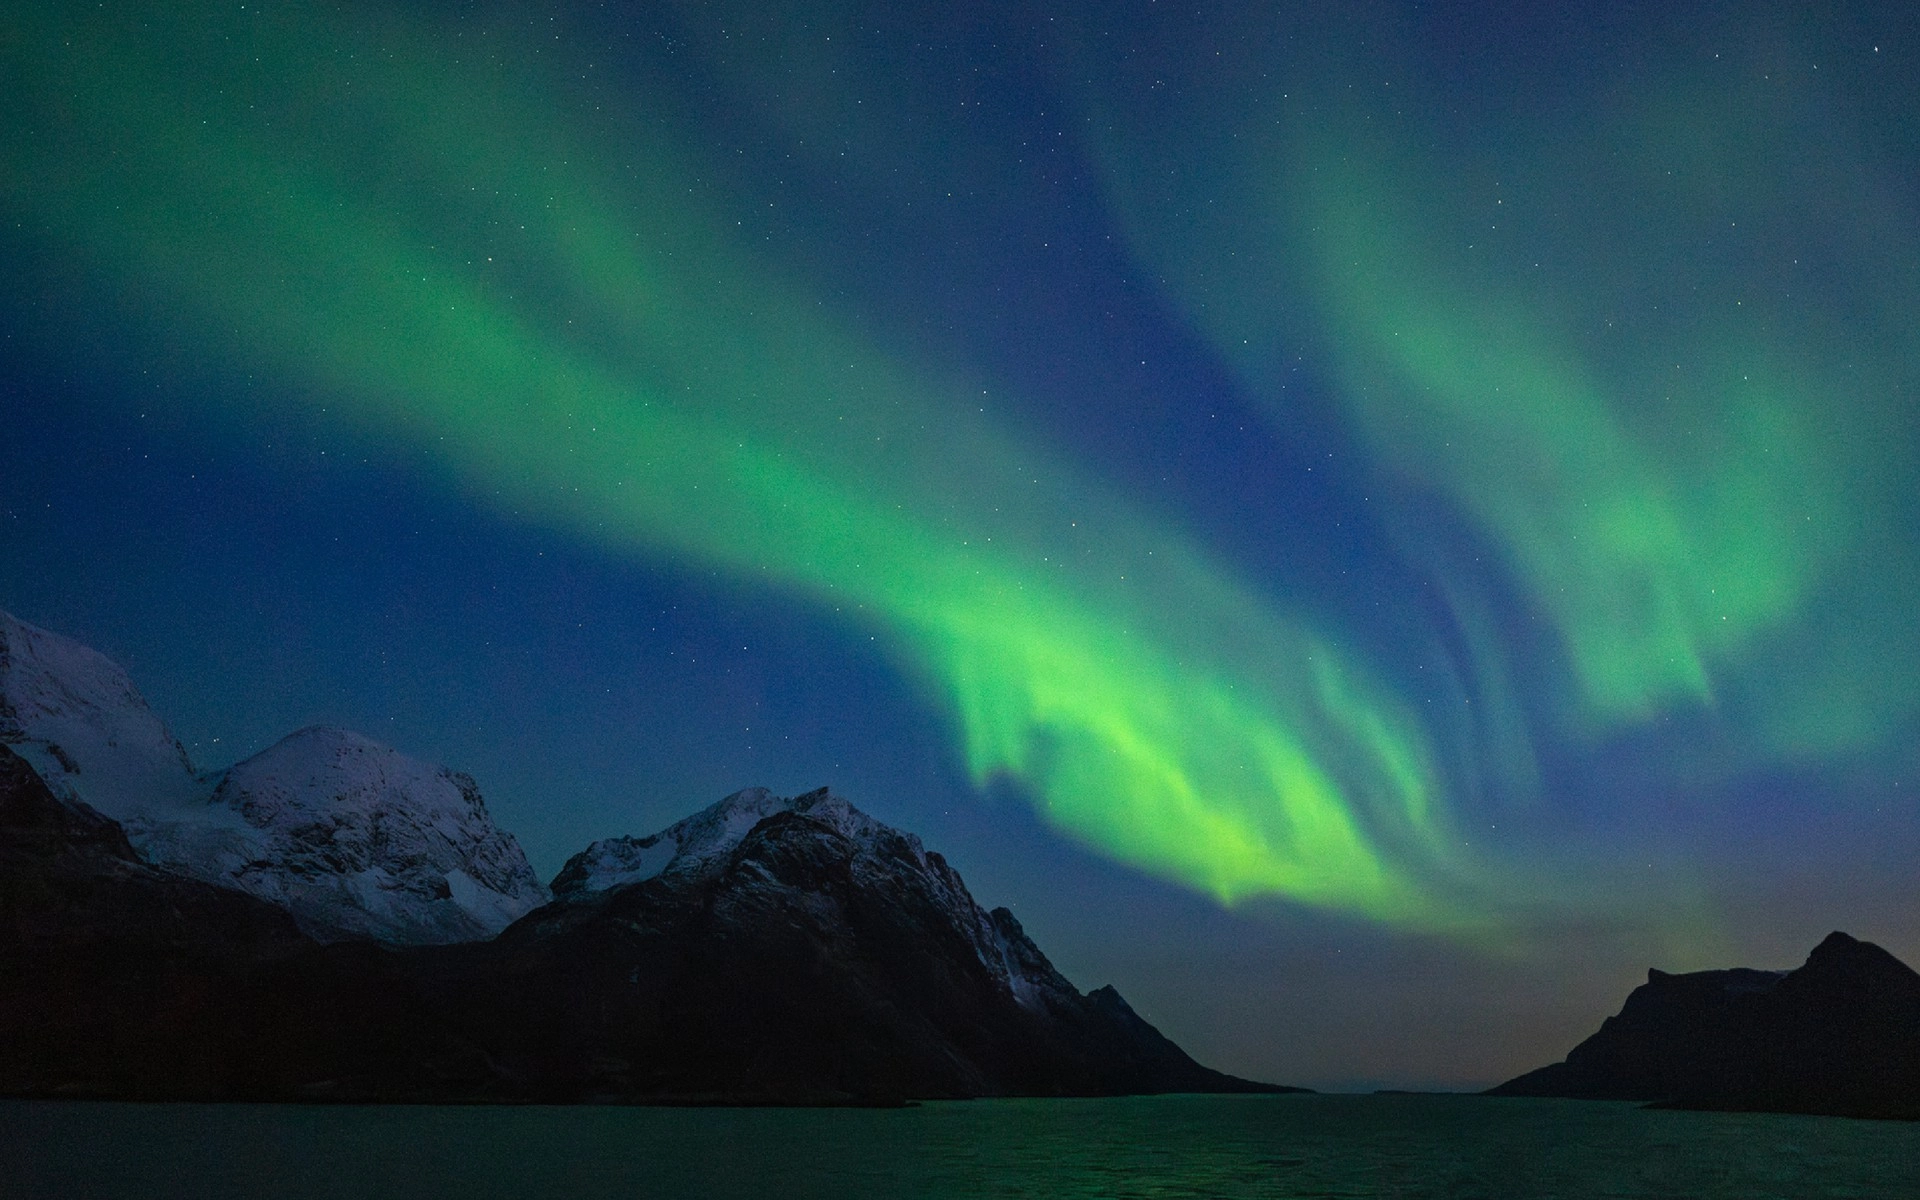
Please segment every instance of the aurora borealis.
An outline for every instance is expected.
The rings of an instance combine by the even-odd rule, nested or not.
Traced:
[[[1502,555],[1513,579],[1558,635],[1574,725],[1607,729],[1689,706],[1724,707],[1763,753],[1872,745],[1900,726],[1910,706],[1911,631],[1897,618],[1915,571],[1900,478],[1913,451],[1902,421],[1916,347],[1902,311],[1920,284],[1911,202],[1895,185],[1906,130],[1866,129],[1844,102],[1849,83],[1870,86],[1876,73],[1817,29],[1711,24],[1649,48],[1648,80],[1603,78],[1592,85],[1606,102],[1538,117],[1527,95],[1463,119],[1392,48],[1409,30],[1364,18],[1353,28],[1263,29],[1249,39],[1272,56],[1245,55],[1245,74],[1288,78],[1263,89],[1221,70],[1205,82],[1264,101],[1245,136],[1169,171],[1138,149],[1114,156],[1115,172],[1191,181],[1202,194],[1156,198],[1194,213],[1218,200],[1233,216],[1182,230],[1174,250],[1137,197],[1141,241],[1191,275],[1183,297],[1257,393],[1269,395],[1277,329],[1253,316],[1288,300],[1277,279],[1297,280],[1348,410],[1391,486],[1441,495]],[[1349,72],[1291,68],[1291,39],[1371,45],[1414,96],[1393,95],[1391,77],[1355,98]],[[1808,615],[1841,607],[1878,614],[1846,639],[1881,643],[1867,657],[1820,632]],[[1449,162],[1420,145],[1459,146],[1464,120],[1493,131]],[[1785,662],[1760,644],[1783,633],[1812,645]],[[1225,278],[1216,268],[1237,255],[1255,259]],[[1869,574],[1849,569],[1865,553],[1878,564]]]
[[[1441,990],[1422,1081],[1500,1072],[1449,1041],[1527,970],[1577,957],[1600,994],[1653,948],[1709,961],[1808,940],[1781,913],[1901,946],[1914,936],[1910,778],[1920,647],[1912,408],[1920,378],[1920,156],[1909,74],[1916,18],[1893,6],[1703,8],[1683,21],[1649,5],[1443,15],[1411,1],[1276,13],[1250,4],[990,6],[963,16],[903,7],[686,3],[578,10],[501,2],[430,13],[383,3],[36,7],[6,16],[0,186],[9,377],[0,607],[120,651],[214,767],[268,729],[333,719],[472,769],[545,872],[590,838],[649,830],[735,786],[832,784],[1009,889],[1074,960],[1133,974],[1163,1022],[1248,1072],[1284,1059],[1255,1014],[1343,1006],[1302,1070],[1369,1072],[1359,1013],[1410,1011]],[[179,637],[204,638],[231,670],[214,680],[179,675]],[[1365,968],[1301,967],[1341,939]],[[838,769],[832,780],[732,776]]]

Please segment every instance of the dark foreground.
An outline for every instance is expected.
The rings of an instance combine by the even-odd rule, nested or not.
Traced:
[[[1649,1101],[1672,1107],[1734,1111],[1763,1111],[1920,1120],[1920,975],[1878,946],[1835,932],[1816,947],[1803,966],[1793,971],[1711,970],[1677,975],[1656,971],[1597,1032],[1574,1048],[1565,1061],[1529,1072],[1492,1089],[1494,1095]]]
[[[694,1109],[144,1105],[56,1102],[0,1102],[0,1174],[9,1195],[45,1197],[244,1197],[305,1198],[566,1196],[571,1200],[652,1197],[1329,1197],[1890,1197],[1920,1195],[1920,1125],[1816,1117],[1652,1111],[1621,1103],[1433,1096],[1169,1096],[1106,1099],[943,1102],[896,1110]]]
[[[740,829],[708,866],[555,900],[486,942],[431,946],[314,942],[288,911],[248,894],[155,867],[137,855],[122,826],[82,804],[58,800],[26,762],[0,746],[0,1095],[121,1101],[889,1105],[916,1098],[1285,1091],[1201,1067],[1106,987],[1084,995],[1056,970],[1006,909],[982,910],[941,856],[823,791],[740,816],[728,808],[753,799],[744,792],[691,819]]]

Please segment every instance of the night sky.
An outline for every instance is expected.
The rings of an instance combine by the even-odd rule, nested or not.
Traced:
[[[1484,1084],[1561,1056],[1655,966],[1793,966],[1832,927],[1920,956],[1920,320],[1920,10],[1909,3],[841,3],[266,3],[14,4],[0,25],[0,606],[122,661],[203,769],[224,766],[313,721],[340,724],[473,775],[544,877],[593,838],[652,831],[743,786],[833,789],[948,854],[984,904],[1008,903],[1076,984],[1110,983],[1204,1062],[1248,1075],[1320,1086]]]

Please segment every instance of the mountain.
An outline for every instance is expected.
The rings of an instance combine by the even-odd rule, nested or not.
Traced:
[[[597,877],[587,865],[619,857],[604,844],[568,864],[576,883],[494,939],[437,946],[317,941],[281,905],[144,861],[120,825],[76,798],[56,796],[27,760],[0,745],[0,1094],[134,1099],[485,1102],[893,1103],[919,1097],[1282,1090],[1202,1068],[1106,987],[1084,996],[1058,973],[1006,909],[983,912],[942,857],[823,790],[787,800],[758,789],[737,794],[636,847],[680,847],[643,880]]]
[[[863,829],[851,829],[854,811],[842,801],[833,804],[831,811],[816,802],[828,799],[824,790],[795,799],[780,798],[764,788],[747,788],[657,833],[643,837],[623,836],[594,842],[567,861],[550,885],[555,899],[574,900],[666,874],[710,874],[759,821],[777,812],[822,810],[815,815],[856,836],[879,829],[878,823],[858,813]]]
[[[205,800],[206,788],[197,777],[184,749],[149,707],[125,671],[103,655],[79,643],[31,625],[0,610],[0,741],[29,763],[57,796],[80,801],[122,823],[146,818],[169,819],[191,812]]]
[[[159,1100],[296,1099],[327,1095],[328,1080],[383,1072],[389,1062],[431,1061],[444,1070],[478,1074],[477,1055],[413,996],[395,951],[367,942],[321,945],[303,933],[287,910],[242,892],[156,867],[140,858],[120,825],[82,802],[56,796],[27,760],[0,745],[0,1094]],[[423,1098],[438,1094],[430,1083],[394,1098]]]
[[[474,779],[443,767],[430,767],[355,733],[318,725],[300,731],[218,775],[208,808],[238,817],[249,834],[241,846],[170,842],[166,859],[191,864],[195,873],[287,907],[309,933],[325,941],[360,936],[390,943],[434,944],[487,938],[548,899],[517,841],[492,823]]]
[[[1686,1108],[1797,1112],[1920,1120],[1920,976],[1882,948],[1835,931],[1819,944],[1802,966],[1792,971],[1724,970],[1672,974],[1650,969],[1648,982],[1631,993],[1621,1011],[1569,1053],[1565,1061],[1528,1072],[1491,1090],[1498,1095],[1647,1100]]]
[[[1132,1011],[1111,987],[1084,996],[1055,969],[1007,909],[983,910],[944,858],[823,789],[787,800],[754,788],[740,792],[650,838],[598,843],[570,861],[553,883],[557,902],[517,923],[489,945],[440,958],[441,988],[449,998],[472,996],[481,973],[535,1018],[481,1038],[511,1060],[567,1065],[559,1078],[607,1094],[646,1092],[683,1096],[855,1098],[1277,1090],[1204,1069]]]
[[[115,819],[142,860],[181,875],[238,889],[284,907],[310,936],[325,941],[365,938],[407,944],[433,944],[489,937],[548,898],[515,839],[493,824],[477,787],[469,776],[420,763],[357,734],[325,727],[306,728],[227,770],[198,775],[182,748],[121,668],[96,651],[0,612],[0,741],[27,762],[55,796]]]
[[[994,979],[1005,986],[1027,1007],[1040,1007],[1079,995],[1023,934],[1010,909],[985,910],[973,900],[959,876],[939,854],[927,851],[917,837],[884,825],[824,788],[792,798],[777,797],[763,787],[740,791],[656,834],[643,838],[622,837],[594,843],[565,864],[551,885],[556,899],[579,904],[597,894],[657,878],[663,882],[655,891],[683,891],[714,887],[732,864],[737,849],[762,821],[787,812],[825,826],[845,839],[845,851],[866,887],[911,887],[940,918],[943,930],[958,936]],[[897,868],[901,878],[888,877],[874,866],[883,862]]]

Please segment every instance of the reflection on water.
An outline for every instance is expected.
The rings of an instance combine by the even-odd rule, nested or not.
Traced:
[[[650,1197],[1111,1197],[1729,1197],[1920,1197],[1920,1125],[1772,1115],[1651,1112],[1623,1104],[1421,1096],[1277,1096],[942,1103],[901,1110],[317,1107],[0,1103],[0,1195],[46,1197],[269,1197],[273,1200],[407,1196],[621,1198]]]

